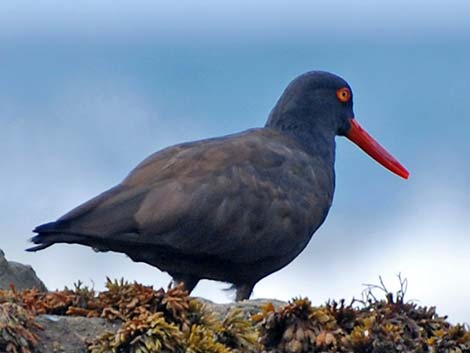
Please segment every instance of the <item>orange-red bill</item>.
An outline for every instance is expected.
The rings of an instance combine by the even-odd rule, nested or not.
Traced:
[[[370,135],[361,126],[356,120],[355,118],[350,119],[351,127],[346,136],[349,139],[357,145],[370,156],[384,167],[403,178],[407,180],[410,174],[404,166],[387,151]]]

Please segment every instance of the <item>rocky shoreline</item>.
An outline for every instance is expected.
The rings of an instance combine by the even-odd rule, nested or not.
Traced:
[[[41,291],[47,291],[47,289],[43,282],[39,279],[34,270],[31,266],[22,264],[17,262],[9,261],[5,258],[5,254],[0,248],[0,289],[9,289],[11,285],[14,285],[17,290],[21,290],[33,288],[36,288]]]
[[[153,353],[311,353],[316,352],[403,353],[470,353],[470,332],[467,326],[450,324],[446,318],[437,314],[434,307],[423,307],[404,299],[405,292],[388,293],[381,299],[373,294],[347,304],[344,300],[328,302],[315,308],[307,298],[295,298],[287,303],[275,300],[252,300],[227,304],[216,304],[201,298],[189,297],[181,286],[166,290],[120,280],[108,280],[105,291],[97,292],[79,283],[72,289],[49,292],[30,266],[8,261],[0,250],[0,353]]]

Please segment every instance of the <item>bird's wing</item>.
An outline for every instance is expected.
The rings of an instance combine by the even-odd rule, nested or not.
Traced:
[[[226,256],[236,261],[247,261],[262,256],[278,256],[284,252],[296,251],[294,247],[305,246],[299,241],[286,241],[286,234],[310,234],[321,224],[330,206],[332,195],[324,195],[320,191],[328,189],[319,183],[333,179],[318,174],[323,172],[322,168],[313,168],[311,161],[312,157],[305,153],[290,139],[274,131],[264,129],[178,147],[180,150],[169,157],[164,157],[158,153],[140,164],[123,183],[127,186],[152,185],[134,216],[141,234],[149,244],[163,245],[179,252],[191,255],[214,255],[220,257]]]
[[[308,223],[304,221],[316,201],[317,195],[308,195],[308,190],[315,185],[315,176],[304,158],[299,158],[297,151],[272,131],[260,129],[226,137],[183,144],[165,149],[150,156],[136,167],[120,184],[65,215],[59,221],[68,226],[70,233],[91,234],[105,238],[111,242],[116,238],[128,234],[138,235],[138,241],[158,246],[166,246],[181,253],[224,256],[237,254],[244,249],[265,246],[268,234],[273,254],[278,253],[281,240],[275,237],[287,228],[293,231],[306,231],[298,228]]]
[[[194,231],[206,232],[206,236],[198,240],[202,243],[207,242],[207,235],[213,228],[208,223],[218,222],[220,226],[230,224],[231,218],[245,205],[250,204],[250,200],[241,200],[253,192],[261,193],[256,184],[262,181],[261,171],[265,172],[272,168],[280,168],[287,158],[280,153],[273,153],[266,145],[266,133],[261,130],[254,130],[225,137],[179,145],[156,153],[145,160],[132,171],[122,184],[124,187],[132,189],[147,186],[148,191],[134,216],[141,233],[150,237],[154,237],[157,242],[166,241],[182,249],[188,240],[193,246],[196,237]],[[182,234],[185,227],[194,234]]]

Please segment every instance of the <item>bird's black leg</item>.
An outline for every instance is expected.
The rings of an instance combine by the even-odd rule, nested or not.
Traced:
[[[254,287],[254,284],[245,283],[243,284],[237,284],[235,285],[236,291],[236,299],[234,300],[238,301],[236,302],[249,299]]]
[[[199,281],[200,279],[197,277],[185,274],[173,273],[169,274],[172,276],[173,280],[173,285],[176,286],[182,283],[184,284],[184,288],[188,291],[189,295],[195,287]]]

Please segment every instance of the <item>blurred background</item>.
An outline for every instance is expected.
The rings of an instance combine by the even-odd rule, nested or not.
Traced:
[[[306,249],[291,265],[261,281],[255,288],[254,297],[289,299],[294,296],[308,296],[316,305],[330,299],[360,297],[364,283],[377,283],[380,274],[391,291],[398,289],[397,273],[409,280],[407,297],[427,306],[435,305],[439,314],[448,314],[452,321],[470,321],[470,141],[467,135],[470,130],[470,3],[462,0],[372,1],[321,0],[313,1],[145,1],[2,1],[0,5],[0,191],[1,195],[0,246],[10,260],[31,264],[50,289],[62,288],[80,280],[102,290],[106,276],[134,280],[159,287],[168,285],[169,276],[144,264],[136,264],[121,254],[99,253],[77,245],[58,245],[38,253],[25,253],[34,226],[57,218],[70,209],[120,181],[141,160],[154,151],[179,142],[227,134],[263,125],[269,112],[287,84],[298,74],[318,68],[344,76],[354,89],[356,118],[412,172],[407,182],[386,171],[348,141],[337,138],[337,187],[334,203],[327,220]],[[193,293],[221,303],[233,300],[227,284],[203,281]]]

